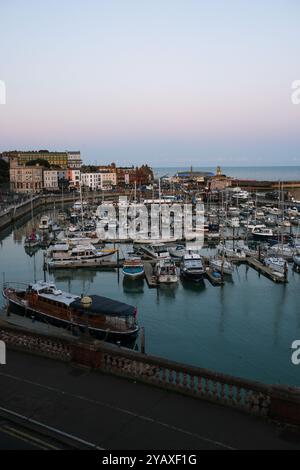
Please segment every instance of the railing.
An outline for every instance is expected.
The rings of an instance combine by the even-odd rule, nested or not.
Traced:
[[[12,349],[20,350],[47,357],[57,360],[67,362],[71,361],[72,357],[72,349],[70,344],[66,341],[45,335],[37,334],[17,328],[11,327],[5,327],[0,324],[0,340],[4,341],[7,346]]]
[[[24,351],[62,361],[74,363],[96,369],[103,372],[138,381],[158,387],[222,405],[262,417],[273,418],[277,421],[300,426],[300,389],[288,387],[266,385],[253,381],[215,372],[207,369],[189,366],[157,357],[147,355],[100,341],[88,339],[71,338],[59,338],[43,333],[37,333],[18,327],[11,326],[4,322],[0,322],[0,337],[10,348]]]
[[[221,404],[229,405],[235,408],[255,414],[265,416],[269,415],[270,405],[270,399],[271,387],[258,383],[244,380],[227,375],[213,372],[209,370],[185,365],[159,358],[140,354],[121,349],[121,350],[105,344],[101,346],[101,370],[129,378],[149,383],[167,389],[181,392],[182,393]]]

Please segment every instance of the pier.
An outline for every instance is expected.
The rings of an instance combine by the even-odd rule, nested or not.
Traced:
[[[276,283],[288,283],[288,278],[284,275],[280,276],[277,274],[272,270],[263,264],[258,260],[252,257],[248,257],[247,260],[248,265],[271,280]]]
[[[154,267],[156,263],[155,261],[144,261],[144,267],[146,280],[149,287],[150,288],[154,288],[158,286],[157,278],[156,277],[154,273]]]

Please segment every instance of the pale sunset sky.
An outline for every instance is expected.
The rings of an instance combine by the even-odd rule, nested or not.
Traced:
[[[129,164],[146,163],[157,166],[270,165],[300,165],[300,106],[291,104],[291,83],[300,78],[300,0],[294,0],[69,0],[0,0],[0,79],[6,83],[7,103],[0,106],[0,151],[18,149],[80,150],[86,162]]]

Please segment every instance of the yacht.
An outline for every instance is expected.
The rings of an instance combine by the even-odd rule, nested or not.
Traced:
[[[73,206],[73,210],[75,211],[79,211],[83,210],[87,208],[88,204],[86,201],[82,201],[82,203],[79,199],[79,201],[76,201]]]
[[[169,252],[171,256],[181,259],[184,255],[186,253],[186,249],[184,245],[176,245],[175,247],[173,246],[169,248]]]
[[[173,284],[178,282],[177,268],[173,260],[169,259],[162,259],[160,260],[159,260],[156,266],[156,270],[157,282],[160,284]]]
[[[258,241],[266,241],[271,240],[274,238],[274,234],[272,229],[268,228],[264,228],[255,227],[252,231],[253,238]]]
[[[40,220],[39,227],[40,230],[47,230],[51,229],[52,223],[50,218],[48,217],[50,216],[42,216]]]
[[[224,255],[226,257],[232,258],[236,258],[242,260],[243,260],[246,258],[246,254],[243,249],[242,249],[238,246],[235,247],[231,246],[226,246],[222,244],[219,244],[217,248],[220,255]]]
[[[286,261],[282,258],[274,257],[267,257],[269,258],[265,258],[264,263],[266,266],[276,273],[278,273],[282,275],[286,274],[288,270],[288,266]]]
[[[296,267],[299,268],[300,268],[300,251],[296,253],[293,257],[293,261]]]
[[[165,244],[161,243],[157,243],[155,244],[145,245],[141,245],[140,249],[144,252],[144,254],[153,259],[156,259],[169,258],[170,256],[169,252]]]
[[[270,248],[269,253],[274,256],[283,258],[286,260],[290,261],[293,259],[294,253],[294,248],[291,247],[291,246],[284,244],[285,245],[279,244],[275,244],[277,245],[274,245]]]
[[[223,273],[228,275],[232,275],[234,271],[234,265],[230,262],[227,260],[220,258],[214,258],[210,260],[210,265],[211,269],[220,273],[224,272]]]
[[[183,279],[192,280],[190,281],[198,282],[203,281],[205,275],[205,271],[202,260],[201,256],[199,254],[190,252],[192,253],[186,253],[184,256],[180,266],[180,273]]]
[[[97,250],[92,244],[76,245],[72,247],[68,244],[56,244],[46,252],[45,260],[45,264],[49,269],[70,268],[96,267],[102,264],[104,259],[106,260],[110,259],[112,255],[116,253],[116,249],[107,249]]]

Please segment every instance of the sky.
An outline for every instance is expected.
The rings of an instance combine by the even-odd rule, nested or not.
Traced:
[[[291,103],[291,83],[300,79],[300,0],[105,0],[0,0],[0,79],[6,84],[6,105],[0,105],[0,150],[18,149],[81,150],[84,160],[89,163],[148,164],[153,166],[278,165],[300,165],[300,107]]]

